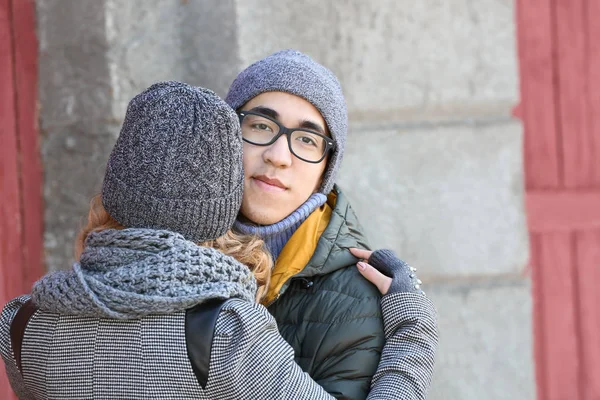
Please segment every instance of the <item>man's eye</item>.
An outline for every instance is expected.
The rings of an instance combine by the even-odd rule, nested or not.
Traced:
[[[260,124],[254,124],[253,127],[254,129],[261,130],[271,130],[271,129],[268,125],[258,123]]]
[[[299,139],[303,144],[312,146],[316,146],[316,142],[311,137],[305,136],[301,136],[303,137],[299,137]]]

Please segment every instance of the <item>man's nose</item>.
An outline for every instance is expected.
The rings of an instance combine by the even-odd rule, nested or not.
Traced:
[[[289,150],[288,139],[287,135],[284,134],[275,141],[274,143],[267,147],[264,153],[264,157],[265,161],[270,163],[278,167],[287,167],[291,165],[293,156]]]

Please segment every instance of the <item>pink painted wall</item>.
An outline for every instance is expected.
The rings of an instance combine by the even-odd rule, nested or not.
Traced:
[[[35,5],[33,0],[0,0],[0,269],[0,302],[3,306],[9,299],[29,291],[32,283],[43,274],[42,250],[43,230],[42,194],[43,187],[37,133],[37,40],[35,32]],[[5,399],[13,398],[2,363],[0,367],[0,398]]]
[[[517,0],[517,18],[522,102],[518,109],[525,128],[525,153],[528,219],[531,236],[531,262],[533,278],[535,354],[538,400],[587,400],[600,399],[600,224],[600,41],[600,19],[600,2],[595,0]]]

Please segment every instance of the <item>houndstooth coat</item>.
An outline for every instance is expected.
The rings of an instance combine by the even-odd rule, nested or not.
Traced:
[[[10,342],[9,327],[16,312],[29,296],[23,296],[10,301],[3,310],[0,321],[0,349],[12,387],[21,400],[38,399],[315,399],[333,399],[294,363],[293,349],[280,337],[274,319],[263,306],[236,299],[225,304],[217,320],[212,346],[207,386],[203,390],[192,369],[185,343],[185,313],[145,317],[138,320],[118,320],[74,317],[37,311],[28,324],[22,347],[22,378],[14,359]],[[382,301],[387,340],[369,399],[417,399],[412,391],[413,383],[408,381],[415,371],[406,372],[414,365],[420,365],[423,358],[430,359],[436,341],[432,341],[436,331],[433,306],[423,295],[400,293],[385,296]],[[429,371],[422,371],[422,376],[415,374],[426,387],[429,383]]]
[[[254,279],[247,267],[215,250],[200,247],[175,234],[159,231],[126,229],[121,231],[110,230],[91,234],[81,260],[70,270],[48,274],[34,285],[31,298],[39,309],[30,317],[22,338],[19,365],[11,341],[11,326],[18,312],[31,296],[21,296],[9,302],[0,314],[0,350],[12,388],[21,400],[68,399],[326,399],[333,398],[294,362],[294,350],[280,335],[275,321],[266,308],[251,301]],[[432,304],[423,294],[399,293],[383,296],[381,303],[386,340],[369,399],[423,399],[429,384],[437,341],[436,314]],[[199,310],[198,316],[216,301],[228,298],[217,310],[213,321],[189,317]],[[199,333],[209,326],[210,337]],[[206,364],[198,363],[198,358],[205,358]]]

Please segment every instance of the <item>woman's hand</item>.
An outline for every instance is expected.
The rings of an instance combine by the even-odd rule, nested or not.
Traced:
[[[424,293],[421,289],[422,282],[417,278],[415,273],[416,269],[410,266],[400,259],[390,250],[383,249],[383,250],[370,251],[351,247],[350,251],[353,255],[362,260],[357,263],[358,270],[361,274],[378,288],[382,295],[390,293],[401,292]]]
[[[381,293],[383,295],[387,294],[393,279],[385,275],[380,272],[375,268],[367,263],[370,257],[373,252],[371,251],[355,248],[350,248],[350,252],[356,257],[362,260],[357,263],[358,269],[362,276],[375,285]]]

